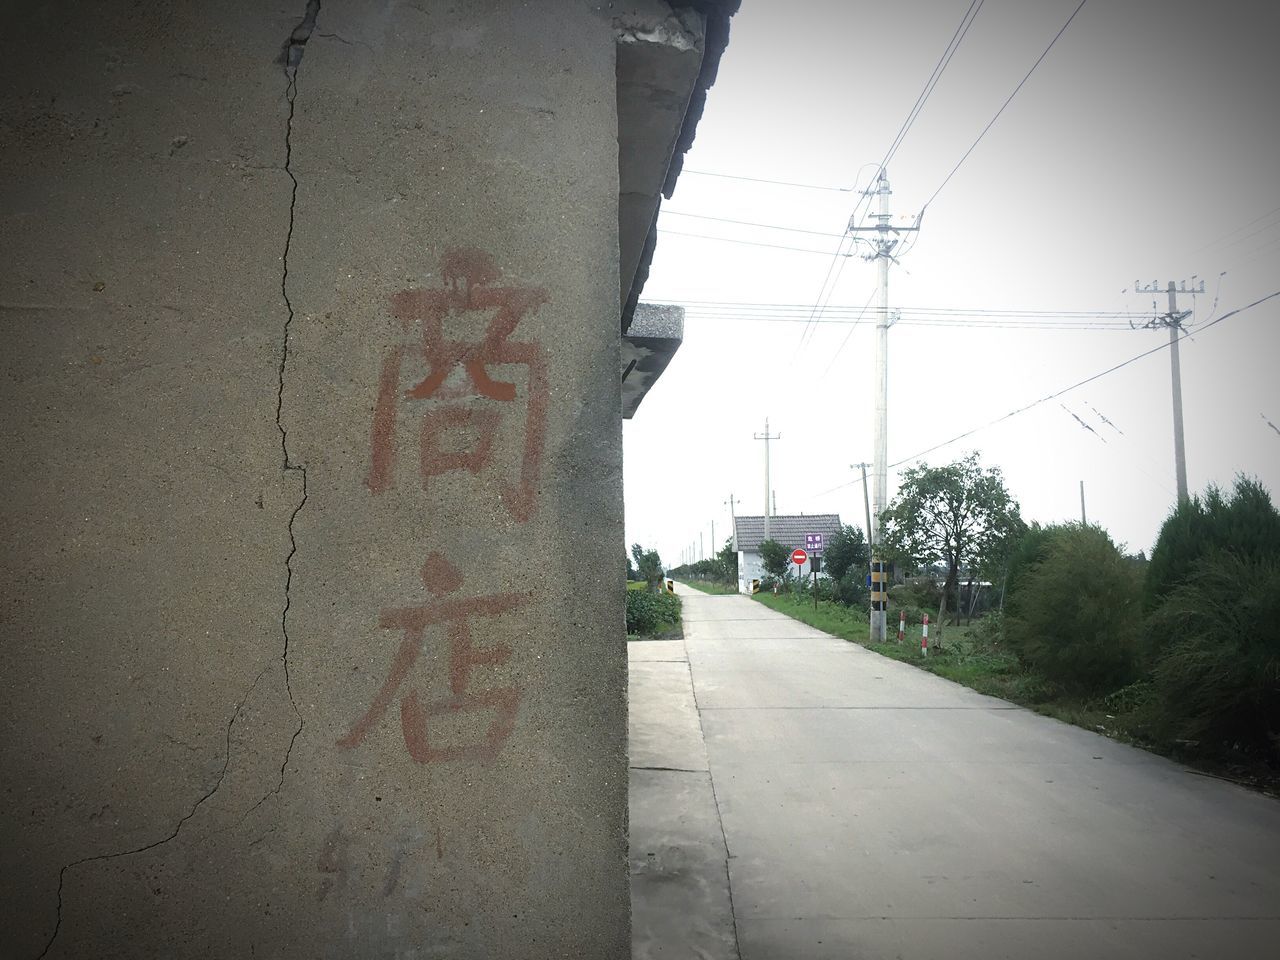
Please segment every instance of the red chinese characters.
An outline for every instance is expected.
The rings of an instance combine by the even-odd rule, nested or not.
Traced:
[[[517,383],[496,379],[489,367],[497,365],[523,365],[528,373],[524,400],[523,447],[518,481],[502,481],[501,496],[512,518],[522,523],[533,515],[544,440],[549,394],[545,353],[539,343],[510,340],[522,319],[550,299],[543,288],[493,286],[500,275],[491,256],[479,250],[449,250],[443,262],[444,289],[403,291],[392,297],[392,312],[407,334],[416,323],[421,326],[422,344],[393,346],[383,361],[372,432],[370,471],[366,483],[375,495],[392,486],[396,455],[395,430],[403,406],[420,419],[419,468],[424,489],[432,478],[455,470],[477,475],[492,465],[495,442],[504,419],[492,402],[517,405]],[[447,316],[472,312],[493,314],[478,341],[446,339],[444,325]],[[426,363],[427,373],[417,384],[402,390],[402,368],[406,359],[416,354]],[[446,440],[467,434],[473,438],[465,449],[451,449]],[[460,386],[453,372],[462,369],[469,387]]]
[[[506,665],[512,654],[508,645],[475,646],[471,626],[475,619],[496,617],[527,603],[528,595],[512,593],[466,598],[441,599],[418,606],[383,609],[379,626],[402,631],[403,637],[388,676],[366,712],[337,744],[344,749],[358,746],[387,710],[423,650],[427,628],[445,625],[449,654],[449,698],[422,703],[416,690],[409,690],[400,701],[400,711],[404,742],[413,761],[424,763],[460,759],[492,760],[512,733],[520,701],[519,687],[502,685],[471,693],[472,674],[476,667]],[[431,737],[432,719],[449,716],[462,717],[471,714],[487,714],[492,718],[483,736],[476,743],[442,746]],[[441,598],[460,589],[463,579],[459,571],[440,554],[431,553],[422,570],[422,579],[429,592]]]

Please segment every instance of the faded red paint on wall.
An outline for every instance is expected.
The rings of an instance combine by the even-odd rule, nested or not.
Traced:
[[[511,658],[511,648],[503,643],[480,648],[473,643],[472,624],[475,619],[494,618],[528,603],[528,594],[504,593],[486,596],[441,600],[417,606],[383,609],[380,618],[380,627],[402,631],[402,640],[387,677],[367,711],[337,744],[348,749],[358,746],[386,712],[422,652],[428,627],[444,626],[449,648],[449,698],[422,703],[416,690],[410,689],[399,702],[404,743],[412,759],[419,763],[466,759],[493,760],[513,731],[521,697],[517,686],[502,686],[471,692],[472,673],[477,667],[505,665]],[[431,739],[432,719],[457,715],[488,714],[492,718],[483,736],[476,743],[443,745]],[[464,582],[460,572],[439,553],[431,553],[422,570],[422,580],[428,591],[438,596],[457,592]]]
[[[495,411],[474,405],[480,399],[515,405],[518,397],[517,383],[495,379],[489,368],[496,365],[520,365],[527,369],[527,383],[523,408],[523,447],[518,481],[501,483],[502,499],[515,521],[525,522],[534,514],[545,436],[549,394],[546,354],[539,342],[510,340],[521,320],[550,300],[545,289],[532,287],[492,286],[501,275],[491,255],[473,248],[448,250],[443,261],[444,289],[404,290],[391,297],[391,310],[407,334],[417,324],[421,329],[421,346],[405,344],[393,346],[384,357],[372,427],[370,469],[365,485],[376,495],[393,486],[396,461],[396,425],[402,413],[421,417],[419,474],[425,489],[433,477],[457,470],[476,475],[492,465],[494,444],[504,418]],[[462,313],[493,313],[482,336],[476,340],[453,340],[445,338],[444,319]],[[427,366],[426,376],[405,390],[401,381],[405,359],[419,356]],[[476,435],[470,449],[447,451],[444,439],[471,430]],[[471,389],[448,385],[450,375],[461,366]]]

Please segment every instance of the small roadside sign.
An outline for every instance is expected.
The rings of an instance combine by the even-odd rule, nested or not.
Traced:
[[[817,555],[823,553],[823,535],[820,533],[809,533],[805,535],[805,549],[811,554]]]
[[[804,565],[808,559],[808,554],[804,549],[796,548],[791,555],[791,562],[798,566]]]

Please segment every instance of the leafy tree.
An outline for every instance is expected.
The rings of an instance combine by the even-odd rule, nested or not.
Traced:
[[[760,544],[759,550],[766,573],[779,580],[785,579],[790,561],[790,550],[775,540],[769,538]]]
[[[961,565],[990,568],[1002,561],[1025,528],[1016,502],[1006,488],[999,467],[983,469],[974,453],[949,465],[935,468],[925,464],[903,471],[901,486],[893,504],[882,514],[883,542],[890,554],[913,568],[938,561],[947,571],[943,594],[944,603],[956,593]]]
[[[716,559],[720,567],[720,574],[727,583],[736,583],[738,579],[738,555],[731,538],[727,539],[723,547],[716,555]]]
[[[1272,503],[1268,492],[1256,481],[1238,476],[1229,499],[1216,487],[1210,486],[1203,497],[1193,497],[1178,504],[1162,526],[1147,569],[1143,595],[1144,605],[1149,612],[1158,606],[1161,600],[1189,578],[1198,563],[1214,551],[1227,551],[1246,559],[1280,559],[1280,514]]]
[[[842,580],[851,570],[861,581],[861,574],[868,569],[870,557],[869,549],[861,530],[851,525],[844,525],[824,543],[823,560],[825,572],[836,581]]]
[[[626,577],[628,581],[639,581],[639,574],[635,567],[633,566],[631,557],[626,557]]]
[[[1047,678],[1077,693],[1108,693],[1136,679],[1141,624],[1140,575],[1101,527],[1073,525],[1060,529],[1048,539],[1043,559],[1018,579],[1015,592],[1010,594],[1006,626],[1008,641],[1023,660]]]
[[[648,590],[655,591],[659,589],[663,579],[663,566],[657,550],[644,550],[638,542],[631,546],[631,555],[635,562],[639,577],[646,582]]]

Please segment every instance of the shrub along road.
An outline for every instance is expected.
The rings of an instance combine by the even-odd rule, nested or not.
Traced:
[[[727,843],[734,920],[743,960],[868,957],[935,958],[1246,958],[1271,955],[1280,933],[1280,802],[1191,772],[1165,759],[983,695],[810,628],[745,597],[712,597],[678,586],[684,602],[685,645],[716,803]]]

